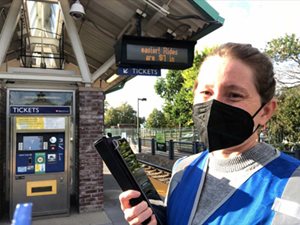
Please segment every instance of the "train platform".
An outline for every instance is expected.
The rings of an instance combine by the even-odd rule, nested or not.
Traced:
[[[55,225],[126,225],[128,224],[123,217],[123,213],[120,208],[118,197],[121,192],[121,190],[114,178],[104,164],[104,169],[103,173],[104,177],[104,210],[99,212],[83,213],[80,214],[74,210],[71,210],[70,216],[50,218],[44,219],[39,218],[32,221],[32,225],[50,225],[48,224]],[[10,221],[4,220],[5,221],[0,221],[0,225],[11,225]]]

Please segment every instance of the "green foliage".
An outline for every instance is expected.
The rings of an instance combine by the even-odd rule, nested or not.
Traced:
[[[155,85],[155,91],[160,97],[164,99],[164,104],[163,111],[165,115],[168,127],[179,127],[188,126],[192,125],[192,116],[193,94],[193,90],[194,82],[196,78],[199,71],[199,67],[207,55],[212,49],[206,49],[200,53],[196,53],[194,58],[194,62],[192,67],[188,69],[183,71],[177,70],[169,70],[166,76],[166,78],[162,78],[157,81]]]
[[[104,103],[104,109],[105,111],[108,110],[109,106],[110,107],[109,103],[105,100]]]
[[[296,36],[295,34],[288,35],[286,34],[285,36],[280,38],[274,39],[269,42],[268,42],[267,46],[265,50],[268,55],[276,61],[281,62],[289,60],[291,60],[298,64],[300,67],[300,41]]]
[[[274,139],[273,142],[280,143],[284,140],[294,143],[296,142],[300,142],[300,86],[297,87],[284,89],[278,98],[278,108],[276,113],[268,124],[269,134]]]
[[[167,142],[166,141],[166,138],[164,132],[157,132],[155,136],[156,142],[163,143]]]
[[[109,108],[105,111],[105,114],[104,123],[106,127],[116,126],[119,124],[135,124],[136,122],[136,111],[127,103],[123,103],[121,106],[114,108],[113,107]]]
[[[174,94],[175,96],[181,88],[184,81],[184,80],[181,74],[183,72],[180,70],[169,70],[166,76],[166,78],[161,78],[156,81],[155,88],[156,93],[167,101],[172,102],[173,98]]]
[[[298,84],[300,84],[300,41],[295,34],[287,35],[270,41],[267,45],[265,51],[269,56],[279,63],[276,72],[277,86],[286,87],[281,89],[278,99],[278,108],[276,113],[271,120],[268,127],[269,129],[269,134],[273,139],[273,144],[282,144],[283,139],[286,143],[283,145],[286,145],[300,141],[300,89]]]
[[[167,125],[165,117],[163,113],[155,108],[151,113],[147,119],[146,122],[146,127],[149,128],[162,128],[166,126]]]
[[[133,153],[131,148],[128,142],[123,139],[122,139],[118,141],[119,145],[119,150],[123,158],[126,162],[127,166],[129,167],[130,171],[135,172],[136,172],[141,169],[142,165],[141,164],[137,159],[136,155]]]
[[[295,86],[300,84],[300,41],[294,34],[286,35],[283,37],[271,40],[267,45],[265,51],[271,58],[273,58],[276,63],[275,66],[275,76],[277,83],[277,88]]]

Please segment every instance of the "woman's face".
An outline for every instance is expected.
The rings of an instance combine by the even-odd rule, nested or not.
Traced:
[[[251,68],[239,60],[228,57],[210,56],[202,65],[197,79],[198,83],[194,93],[194,104],[200,103],[215,99],[226,104],[240,108],[246,111],[253,116],[261,106],[261,99],[256,89],[254,82],[255,82],[255,78]],[[272,115],[276,107],[276,102],[272,100],[264,106],[254,118],[254,124],[255,128],[259,125],[264,125]],[[257,138],[253,134],[250,139],[253,141]]]
[[[214,99],[233,106],[241,108],[253,115],[261,105],[260,97],[255,87],[254,82],[254,75],[251,69],[246,65],[239,60],[226,57],[224,58],[217,56],[212,56],[205,61],[201,67],[198,77],[198,85],[195,91],[194,104],[208,101]]]

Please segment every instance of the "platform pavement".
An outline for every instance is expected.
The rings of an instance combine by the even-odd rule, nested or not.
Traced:
[[[110,173],[106,166],[104,164],[104,169],[103,173],[104,177],[104,210],[99,212],[85,213],[80,214],[76,212],[71,212],[69,216],[44,219],[39,219],[33,220],[32,225],[125,225],[129,224],[124,220],[123,214],[120,208],[118,197],[121,191],[118,185],[113,177]],[[0,225],[10,225],[10,221],[0,221]]]

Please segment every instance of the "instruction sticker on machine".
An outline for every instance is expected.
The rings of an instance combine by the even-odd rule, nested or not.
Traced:
[[[45,163],[47,162],[45,162],[46,154],[44,153],[35,153],[35,173],[45,173],[46,169]]]
[[[44,129],[44,117],[16,117],[16,127],[18,130],[27,129]]]
[[[45,117],[44,120],[44,125],[45,129],[64,129],[65,127],[65,117]]]
[[[27,116],[25,117],[16,117],[16,127],[18,130],[22,130],[26,129],[31,130],[52,129],[64,129],[65,127],[65,118],[63,117],[31,117]]]

